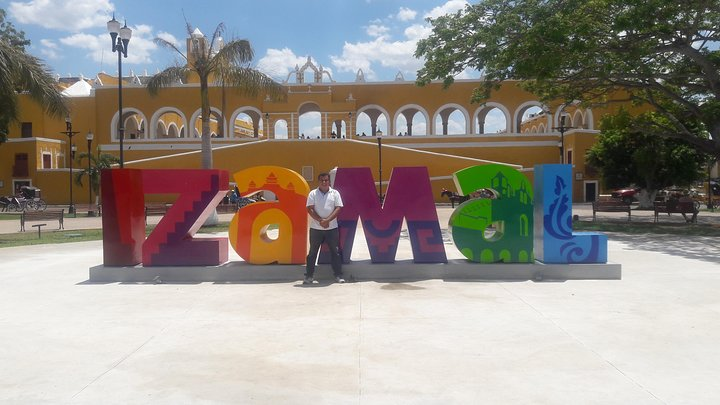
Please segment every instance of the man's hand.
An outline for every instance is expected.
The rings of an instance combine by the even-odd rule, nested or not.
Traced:
[[[330,224],[330,221],[327,219],[321,219],[319,222],[322,227],[324,228],[328,228]]]

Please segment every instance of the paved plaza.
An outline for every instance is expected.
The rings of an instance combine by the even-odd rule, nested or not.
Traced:
[[[720,250],[717,238],[609,234],[609,261],[622,264],[622,280],[488,282],[428,280],[366,281],[342,284],[329,283],[329,266],[319,266],[320,284],[302,287],[302,266],[297,266],[297,278],[278,282],[194,283],[88,283],[88,269],[102,263],[101,241],[0,249],[0,403],[159,404],[209,403],[436,404],[708,404],[720,402]],[[66,229],[99,227],[99,218],[66,219]],[[0,233],[18,232],[17,221],[0,221]],[[573,208],[583,220],[593,216],[585,204]],[[717,214],[702,213],[699,221],[720,223]],[[652,221],[651,214],[633,212],[633,221]],[[451,209],[437,209],[444,229]],[[409,245],[400,245],[398,259],[410,257]],[[601,217],[621,221],[625,214],[603,213]],[[448,243],[449,258],[459,253]]]

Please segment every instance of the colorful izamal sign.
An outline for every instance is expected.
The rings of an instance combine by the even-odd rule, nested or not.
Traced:
[[[196,238],[192,237],[225,194],[229,178],[228,172],[219,170],[155,170],[121,169],[107,170],[102,172],[104,266],[216,266],[228,261],[228,241],[241,258],[251,264],[303,264],[307,250],[307,216],[304,205],[310,186],[297,172],[277,166],[258,166],[235,173],[233,177],[242,196],[262,190],[272,191],[279,199],[255,203],[238,210],[229,226],[228,238]],[[467,168],[453,174],[459,192],[468,194],[480,189],[491,189],[495,198],[472,199],[458,206],[450,218],[449,229],[456,246],[468,260],[480,263],[597,263],[607,263],[607,236],[597,233],[572,233],[570,165],[536,165],[534,188],[523,174],[507,166],[492,164]],[[360,220],[372,263],[394,263],[403,220],[407,223],[414,263],[447,263],[447,257],[426,167],[399,167],[393,169],[383,204],[378,201],[370,168],[338,168],[333,186],[341,192],[345,205],[338,219],[345,262],[349,262],[358,224]],[[177,194],[177,199],[149,236],[145,239],[144,202],[147,194]],[[270,225],[278,226],[278,238],[267,237]]]

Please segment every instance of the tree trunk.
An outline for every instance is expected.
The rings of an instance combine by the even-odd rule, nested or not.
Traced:
[[[208,80],[207,75],[203,76],[200,76],[201,100],[202,128],[202,133],[201,137],[202,145],[202,169],[212,169],[213,165],[212,152],[212,146],[210,132],[210,109],[208,85]],[[219,218],[215,208],[203,224],[208,226],[217,225],[219,221]]]
[[[206,77],[200,76],[201,104],[202,126],[201,124],[202,160],[202,169],[211,169],[213,166],[212,151],[212,146],[210,132],[210,109],[208,85],[208,78]]]
[[[641,189],[637,196],[639,203],[638,209],[653,209],[654,207],[653,203],[655,198],[657,194],[657,190],[651,190]]]

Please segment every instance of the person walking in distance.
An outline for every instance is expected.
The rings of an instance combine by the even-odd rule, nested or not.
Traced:
[[[336,190],[330,187],[330,174],[322,173],[317,176],[319,185],[309,193],[306,204],[307,211],[311,218],[309,234],[310,247],[306,263],[306,271],[303,284],[312,284],[314,280],[315,263],[321,246],[324,242],[329,249],[331,257],[331,266],[337,283],[345,283],[342,271],[342,261],[339,249],[339,233],[337,219],[338,214],[343,206],[343,202],[340,193]]]

